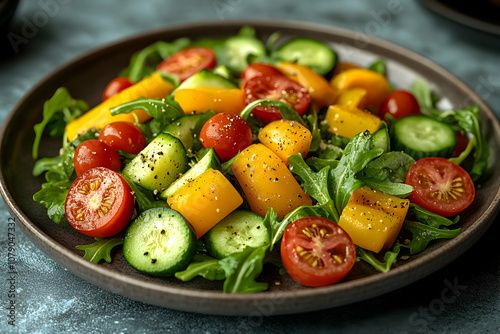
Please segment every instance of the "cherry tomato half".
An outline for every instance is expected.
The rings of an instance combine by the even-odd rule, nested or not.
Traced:
[[[247,66],[240,76],[242,80],[248,80],[256,76],[277,76],[284,75],[280,70],[273,66],[268,64],[262,63],[251,63],[251,64]]]
[[[317,217],[305,217],[297,220],[288,225],[283,236],[281,246],[281,257],[284,267],[292,278],[299,283],[306,286],[316,287],[332,284],[340,280],[347,275],[354,265],[356,258],[356,251],[353,242],[348,234],[338,225],[328,219]]]
[[[115,150],[105,143],[98,140],[87,140],[83,142],[76,148],[73,160],[76,173],[79,176],[89,169],[96,167],[105,167],[117,171],[121,168],[121,162],[120,158]]]
[[[418,159],[410,168],[407,175],[405,183],[414,187],[413,191],[408,198],[414,203],[421,206],[431,212],[447,217],[455,215],[461,212],[471,204],[475,196],[475,189],[473,181],[467,172],[461,167],[445,158],[434,157]]]
[[[395,90],[386,97],[381,104],[379,111],[379,116],[382,120],[386,120],[385,118],[387,114],[391,115],[394,119],[398,119],[405,116],[411,115],[420,114],[420,107],[416,99],[413,94],[407,91],[403,90]]]
[[[129,78],[125,77],[117,77],[109,82],[107,86],[105,87],[102,98],[103,101],[129,87],[133,85],[132,81]]]
[[[252,144],[253,137],[250,127],[245,120],[238,115],[227,113],[218,113],[207,121],[202,128],[200,134],[200,141],[205,148],[211,148],[213,147],[223,162],[228,160],[235,156],[240,151]]]
[[[65,204],[65,213],[68,221],[74,228],[82,233],[95,237],[107,237],[115,235],[125,228],[129,222],[133,213],[134,207],[134,198],[127,183],[119,173],[103,167],[97,167],[88,170],[77,178],[73,183],[69,190]]]
[[[272,99],[287,103],[295,109],[301,116],[310,104],[311,98],[306,88],[294,81],[289,79],[283,75],[267,75],[263,76],[255,76],[244,82],[243,89],[245,105],[259,99]],[[276,107],[258,106],[251,111],[266,124],[283,118]]]
[[[167,72],[167,73],[177,75],[181,82],[203,69],[211,69],[215,67],[216,61],[215,54],[212,49],[205,47],[193,47],[189,48],[183,49],[166,58],[158,65],[157,70]]]
[[[120,150],[132,154],[138,154],[146,145],[146,141],[144,135],[140,129],[131,123],[127,122],[114,122],[106,125],[101,131],[99,135],[99,140],[105,143],[115,150]]]

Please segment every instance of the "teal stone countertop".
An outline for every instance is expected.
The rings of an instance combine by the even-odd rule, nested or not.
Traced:
[[[274,316],[255,318],[216,316],[176,311],[139,302],[106,291],[79,278],[46,256],[18,230],[15,236],[17,248],[15,326],[9,325],[9,276],[7,266],[9,214],[2,199],[0,203],[0,333],[235,333],[475,333],[500,332],[500,250],[497,245],[500,228],[498,219],[484,236],[462,256],[437,272],[408,286],[376,298],[340,307],[303,314]],[[268,19],[295,20],[329,25],[354,30],[395,43],[418,53],[447,69],[472,88],[500,115],[500,35],[485,33],[456,23],[429,10],[418,1],[379,0],[298,1],[230,0],[190,1],[150,0],[144,1],[21,0],[9,30],[23,37],[15,43],[0,44],[0,120],[1,124],[19,99],[42,78],[63,64],[93,49],[149,30],[181,23],[243,19]],[[400,9],[394,14],[387,10],[396,5]]]

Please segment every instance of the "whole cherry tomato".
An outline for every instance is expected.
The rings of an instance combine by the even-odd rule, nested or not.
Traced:
[[[98,140],[87,140],[83,142],[76,148],[73,160],[76,173],[79,176],[89,169],[96,167],[105,167],[117,171],[121,169],[121,162],[120,158],[115,150],[105,143]]]
[[[146,145],[146,141],[144,135],[140,129],[131,123],[127,122],[114,122],[106,125],[101,131],[99,135],[99,140],[109,145],[113,150],[120,150],[132,154],[138,154]]]
[[[107,99],[112,96],[117,94],[123,90],[133,85],[133,84],[129,78],[125,77],[117,77],[109,82],[107,86],[105,87],[102,98],[103,101]]]
[[[383,120],[389,121],[385,118],[387,114],[391,116],[395,119],[410,115],[420,114],[420,107],[418,102],[412,93],[404,90],[395,90],[386,97],[381,104],[379,111],[379,117]]]

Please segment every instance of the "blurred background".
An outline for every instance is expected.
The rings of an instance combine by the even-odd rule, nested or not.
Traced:
[[[0,0],[0,124],[4,121],[10,111],[29,89],[60,66],[94,49],[141,33],[182,23],[247,19],[271,19],[304,21],[348,29],[386,40],[416,52],[450,71],[474,90],[500,115],[500,29],[498,1],[486,0],[471,2],[439,1],[357,0],[317,1],[277,0],[192,0],[188,1],[156,0],[135,1],[131,0]],[[407,287],[372,300],[308,314],[264,318],[245,327],[245,332],[266,333],[348,332],[387,333],[439,332],[468,333],[495,332],[500,329],[500,257],[495,242],[500,229],[497,224],[473,247],[457,260],[434,274]],[[18,314],[15,328],[6,323],[6,233],[1,233],[0,246],[1,261],[0,290],[0,333],[133,333],[176,332],[211,333],[234,332],[250,319],[210,316],[170,310],[135,301],[107,292],[80,279],[47,257],[22,235],[18,232]],[[439,301],[446,282],[458,282],[464,289],[459,291],[455,300],[440,307]],[[0,232],[6,231],[9,216],[4,203],[0,199]]]

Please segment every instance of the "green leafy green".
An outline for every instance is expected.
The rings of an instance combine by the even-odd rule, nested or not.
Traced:
[[[33,195],[33,200],[44,206],[47,210],[47,215],[52,221],[56,223],[60,223],[65,214],[65,202],[67,194],[72,183],[71,181],[56,181],[52,182],[47,182],[42,184],[42,188],[37,192]]]
[[[269,247],[269,245],[258,247],[247,247],[241,252],[235,253],[218,261],[223,270],[224,270],[226,277],[223,288],[223,291],[227,293],[252,293],[267,290],[268,284],[266,283],[254,281],[262,272],[265,255]]]
[[[153,208],[160,207],[168,207],[167,201],[158,200],[154,198],[153,193],[137,185],[126,176],[121,174],[124,178],[131,189],[133,193],[135,199],[135,203],[136,203],[140,212]]]
[[[408,215],[414,215],[417,220],[427,225],[432,227],[439,228],[443,226],[449,226],[457,223],[459,219],[459,215],[453,220],[452,220],[431,212],[425,209],[420,206],[410,202],[409,210],[408,211]]]
[[[43,118],[41,122],[34,125],[35,137],[32,149],[32,153],[33,159],[37,159],[38,155],[39,147],[42,136],[47,128],[53,137],[62,136],[64,132],[65,125],[70,121],[78,117],[88,110],[89,106],[84,101],[73,99],[66,88],[60,87],[62,88],[57,89],[53,96],[43,104]]]
[[[77,245],[76,249],[85,251],[84,259],[88,260],[95,263],[99,263],[101,260],[105,260],[106,262],[111,263],[111,252],[113,248],[119,245],[123,245],[123,238],[119,237],[101,238],[96,238],[94,243],[86,245]]]
[[[196,253],[193,259],[189,265],[185,270],[175,273],[175,277],[180,280],[184,281],[188,281],[192,280],[195,276],[201,276],[209,280],[221,280],[225,279],[226,275],[220,264],[218,260],[209,256],[202,254]]]
[[[385,76],[386,74],[386,68],[384,60],[380,59],[370,65],[368,69],[379,73]]]
[[[111,114],[115,115],[123,113],[129,113],[134,110],[138,109],[142,109],[154,118],[149,122],[145,124],[140,124],[139,126],[149,140],[150,140],[162,131],[163,128],[184,114],[178,103],[171,98],[156,99],[140,97],[139,99],[122,104],[111,109]]]

